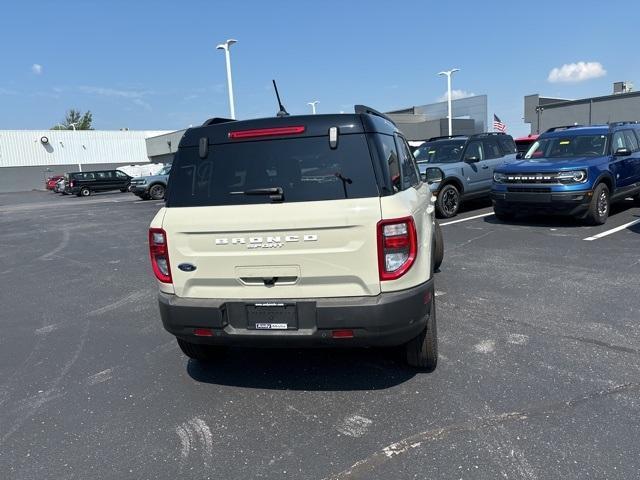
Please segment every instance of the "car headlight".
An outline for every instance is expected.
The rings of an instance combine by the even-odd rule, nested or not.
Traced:
[[[496,183],[500,183],[504,182],[507,178],[507,175],[502,173],[496,172],[495,172],[493,176],[493,178]]]
[[[566,183],[582,183],[586,182],[587,178],[587,171],[583,170],[577,170],[573,171],[559,172],[557,178],[559,182]]]

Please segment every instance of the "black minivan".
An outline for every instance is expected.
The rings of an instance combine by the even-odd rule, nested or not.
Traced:
[[[117,170],[98,170],[100,171],[77,172],[72,172],[65,175],[66,184],[65,191],[70,194],[75,194],[78,196],[88,196],[95,192],[118,190],[122,192],[128,191],[130,183],[132,177],[121,171]]]

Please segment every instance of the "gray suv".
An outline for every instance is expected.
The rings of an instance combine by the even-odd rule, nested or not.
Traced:
[[[442,179],[431,184],[431,189],[436,198],[436,212],[440,218],[450,218],[456,215],[463,201],[475,198],[488,197],[491,189],[494,169],[505,162],[515,160],[516,154],[516,147],[512,137],[502,133],[482,133],[469,136],[452,136],[431,138],[416,149],[414,153],[418,166],[423,177]]]
[[[155,175],[145,176],[133,178],[131,181],[130,191],[142,199],[147,200],[151,199],[156,200],[160,200],[164,198],[169,178],[171,167],[170,163],[164,167]]]

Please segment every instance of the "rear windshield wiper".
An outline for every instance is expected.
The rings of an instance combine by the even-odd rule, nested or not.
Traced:
[[[268,195],[272,201],[284,201],[284,192],[282,187],[270,187],[268,188],[259,188],[251,189],[243,191],[236,191],[228,192],[232,195]]]

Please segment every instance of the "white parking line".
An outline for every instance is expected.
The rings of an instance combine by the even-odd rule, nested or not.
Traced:
[[[448,222],[444,223],[440,223],[440,226],[444,226],[454,224],[471,220],[488,216],[494,214],[494,212],[489,212],[487,213],[486,213],[474,216]]]
[[[590,237],[585,238],[582,240],[588,241],[592,241],[612,234],[625,229],[640,222],[640,219],[638,219],[625,224],[620,226],[606,231]]]

